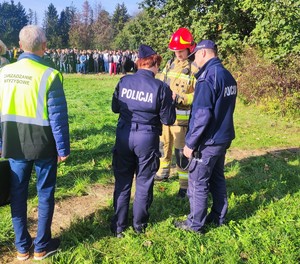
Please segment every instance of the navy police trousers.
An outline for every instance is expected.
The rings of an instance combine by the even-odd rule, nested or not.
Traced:
[[[224,166],[226,150],[230,145],[230,143],[225,144],[206,146],[201,146],[199,150],[199,157],[193,158],[189,167],[188,189],[187,193],[190,205],[190,213],[186,222],[194,231],[201,231],[205,223],[210,223],[212,222],[218,225],[223,225],[227,211],[228,205],[224,172]],[[207,215],[208,203],[208,199],[209,191],[212,195],[213,203],[209,215]]]
[[[115,179],[114,200],[113,198],[114,212],[111,228],[114,233],[119,233],[124,231],[128,225],[128,213],[132,186],[134,175],[136,173],[136,188],[133,206],[133,228],[138,232],[143,232],[147,226],[149,218],[149,214],[148,210],[153,200],[153,191],[154,177],[159,167],[159,131],[157,127],[153,126],[134,123],[130,124],[119,123],[116,132],[116,142],[113,154],[113,166]]]

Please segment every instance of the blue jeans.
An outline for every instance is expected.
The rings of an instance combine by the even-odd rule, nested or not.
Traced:
[[[27,228],[27,209],[28,187],[32,171],[33,165],[35,165],[37,180],[36,184],[38,199],[38,228],[36,237],[34,241],[35,252],[41,252],[45,250],[51,238],[51,226],[54,209],[54,195],[56,182],[57,168],[57,157],[52,157],[54,158],[31,160],[17,159],[9,159],[12,173],[11,184],[11,209],[12,219],[15,235],[15,244],[19,253],[26,253],[29,249],[32,243],[32,239]]]
[[[80,63],[79,68],[79,72],[85,74],[86,72],[86,64],[84,63]]]
[[[104,69],[105,73],[109,73],[109,62],[108,61],[104,61]]]
[[[65,62],[60,62],[60,72],[68,73],[66,72],[68,72],[67,63]]]

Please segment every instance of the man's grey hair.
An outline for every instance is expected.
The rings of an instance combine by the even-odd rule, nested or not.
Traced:
[[[5,55],[7,50],[7,48],[5,44],[0,40],[0,55]]]
[[[46,36],[44,31],[41,27],[34,25],[28,25],[24,27],[20,31],[19,35],[19,39],[21,44],[24,51],[35,52],[41,50],[42,46],[42,44],[46,42]]]

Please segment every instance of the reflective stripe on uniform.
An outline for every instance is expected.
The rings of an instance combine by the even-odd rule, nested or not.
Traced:
[[[176,109],[176,119],[179,120],[187,120],[189,119],[190,111],[191,110],[180,110]]]
[[[49,126],[49,122],[50,121],[46,120],[35,118],[26,117],[14,115],[4,115],[2,116],[1,117],[1,122],[5,122],[9,121],[21,123],[34,125],[45,126]]]
[[[160,164],[160,168],[163,169],[169,169],[170,167],[170,162],[161,161]]]
[[[177,171],[179,178],[179,179],[184,180],[188,180],[188,172],[182,171]]]
[[[37,104],[36,119],[41,122],[41,125],[43,122],[44,102],[44,100],[47,90],[47,83],[48,79],[54,70],[55,69],[49,68],[44,72],[44,73],[41,79],[41,81],[39,87],[38,97]],[[49,122],[48,123],[49,125]]]
[[[180,110],[176,109],[176,114],[182,115],[186,115],[189,116],[190,114],[190,110]]]
[[[168,77],[170,78],[174,77],[173,78],[186,80],[188,81],[192,79],[193,78],[195,77],[182,73],[175,72],[173,71],[169,71],[167,74]]]

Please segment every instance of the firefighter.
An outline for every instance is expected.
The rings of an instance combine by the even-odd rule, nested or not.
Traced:
[[[198,70],[197,66],[193,62],[192,58],[187,57],[193,52],[195,45],[191,32],[186,28],[179,28],[172,36],[168,46],[170,50],[174,52],[175,57],[168,61],[159,78],[170,86],[171,90],[176,94],[176,122],[171,126],[164,125],[162,135],[160,138],[160,144],[162,152],[162,157],[160,160],[160,167],[155,178],[155,180],[159,181],[168,179],[170,175],[170,170],[172,159],[173,147],[175,148],[176,166],[176,173],[179,177],[179,187],[178,196],[184,198],[186,195],[188,184],[188,173],[185,169],[188,162],[186,158],[183,154],[184,141],[187,130],[188,121],[192,102],[193,101],[194,89],[196,81],[194,75]]]
[[[138,233],[144,232],[149,218],[149,209],[153,199],[153,188],[154,178],[159,166],[159,136],[161,135],[162,123],[169,126],[175,122],[176,115],[173,95],[171,89],[163,82],[155,78],[155,75],[158,71],[162,58],[149,46],[145,45],[141,45],[139,49],[139,57],[137,62],[138,70],[134,75],[127,75],[120,79],[113,94],[112,107],[113,112],[119,113],[119,118],[116,133],[116,141],[113,153],[113,167],[115,179],[114,200],[114,216],[112,220],[111,227],[112,232],[118,237],[123,237],[123,233],[128,226],[128,213],[131,191],[134,175],[136,175],[136,190],[133,205],[133,228]]]

